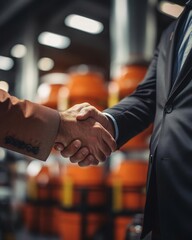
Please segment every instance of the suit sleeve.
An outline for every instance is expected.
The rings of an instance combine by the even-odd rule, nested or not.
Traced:
[[[17,152],[23,154],[33,157],[40,160],[46,160],[51,151],[53,145],[57,134],[60,122],[60,117],[57,111],[29,101],[25,100],[20,100],[15,97],[11,96],[7,93],[0,89],[0,146]]]
[[[117,123],[119,132],[119,136],[117,140],[117,146],[120,147],[130,139],[135,136],[149,126],[153,122],[155,114],[156,104],[156,71],[158,55],[159,51],[159,46],[155,52],[152,60],[145,77],[141,84],[137,88],[134,93],[128,96],[123,99],[116,105],[112,107],[105,110],[104,112],[109,114],[113,116]]]

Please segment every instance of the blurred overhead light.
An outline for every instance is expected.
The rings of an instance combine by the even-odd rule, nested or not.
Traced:
[[[0,81],[0,89],[4,90],[4,91],[8,92],[9,88],[9,87],[8,83],[4,81]]]
[[[179,17],[179,16],[182,12],[184,8],[184,7],[181,6],[177,4],[172,3],[168,1],[164,1],[160,2],[159,6],[159,10],[164,13],[171,16],[176,18]]]
[[[52,33],[48,32],[43,32],[39,35],[38,40],[40,44],[41,42],[41,44],[57,48],[62,49],[67,48],[70,44],[71,41],[70,40],[68,37]]]
[[[0,69],[3,70],[9,70],[13,67],[14,63],[12,59],[8,57],[2,56],[0,56]]]
[[[54,66],[54,61],[52,59],[45,57],[43,58],[41,58],[38,62],[38,68],[43,71],[47,71],[51,70]]]
[[[27,168],[27,173],[28,175],[33,177],[38,175],[38,174],[41,170],[43,165],[41,161],[35,160],[34,160],[30,162]]]
[[[88,32],[92,34],[98,34],[103,31],[104,27],[102,23],[98,21],[87,18],[79,15],[74,14],[70,14],[72,15],[67,16],[64,21],[67,26],[83,31]]]
[[[54,72],[56,73],[49,73],[45,75],[44,74],[41,78],[41,82],[52,84],[67,84],[69,80],[69,78],[68,74],[64,73]]]
[[[24,57],[27,51],[26,47],[24,45],[20,44],[16,44],[11,50],[11,55],[16,58],[20,58]]]
[[[51,91],[51,89],[50,84],[46,83],[42,83],[38,88],[37,93],[37,101],[43,103],[47,101],[50,95]]]

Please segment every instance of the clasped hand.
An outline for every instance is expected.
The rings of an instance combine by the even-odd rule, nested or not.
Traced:
[[[69,157],[71,162],[77,163],[81,166],[96,165],[100,162],[105,161],[108,156],[116,149],[116,145],[115,141],[113,137],[114,134],[112,125],[106,116],[99,111],[88,103],[84,103],[80,104],[77,104],[65,111],[60,113],[61,119],[60,125],[58,133],[56,140],[55,149],[59,150],[64,157]]]

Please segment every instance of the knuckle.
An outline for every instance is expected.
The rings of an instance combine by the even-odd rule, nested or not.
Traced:
[[[88,102],[84,102],[83,105],[87,106],[91,106],[90,105]]]
[[[63,152],[62,150],[61,155],[66,158],[70,157],[70,154],[68,152],[64,151]]]
[[[111,152],[112,151],[108,149],[107,148],[105,152],[106,156],[110,156]]]
[[[73,163],[76,163],[77,161],[76,157],[72,156],[74,157],[70,157],[70,161]]]

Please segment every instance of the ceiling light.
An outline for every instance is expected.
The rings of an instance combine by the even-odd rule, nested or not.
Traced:
[[[8,83],[4,81],[0,81],[0,89],[4,90],[4,91],[8,92],[9,88],[9,84]]]
[[[3,70],[9,70],[13,67],[14,63],[12,59],[8,57],[2,56],[0,56],[0,69]]]
[[[67,48],[70,44],[71,41],[70,40],[68,37],[52,33],[48,32],[43,32],[39,35],[38,40],[40,44],[41,42],[41,44],[57,48],[62,49]]]
[[[38,68],[43,71],[47,71],[51,70],[54,66],[54,62],[51,58],[43,57],[45,58],[41,58],[38,62]]]
[[[78,15],[74,14],[71,14],[65,18],[65,24],[70,27],[83,31],[88,32],[92,34],[97,34],[103,31],[104,27],[102,23],[98,21]]]
[[[37,98],[38,102],[45,103],[43,102],[47,102],[51,92],[51,88],[49,84],[47,83],[43,83],[38,87],[37,94]]]
[[[34,160],[30,162],[27,168],[27,173],[28,175],[33,177],[38,175],[38,174],[42,168],[43,164],[40,162],[42,161]]]
[[[11,50],[11,55],[16,58],[20,58],[24,57],[27,51],[26,47],[24,45],[20,44],[16,44]]]
[[[176,18],[179,17],[179,16],[183,10],[185,8],[177,4],[172,3],[168,1],[163,1],[161,2],[160,2],[159,6],[159,10],[164,13],[168,15],[172,16]]]
[[[69,82],[69,78],[68,74],[64,73],[55,72],[53,73],[49,73],[45,75],[44,74],[41,78],[41,82],[52,84],[67,84]]]

